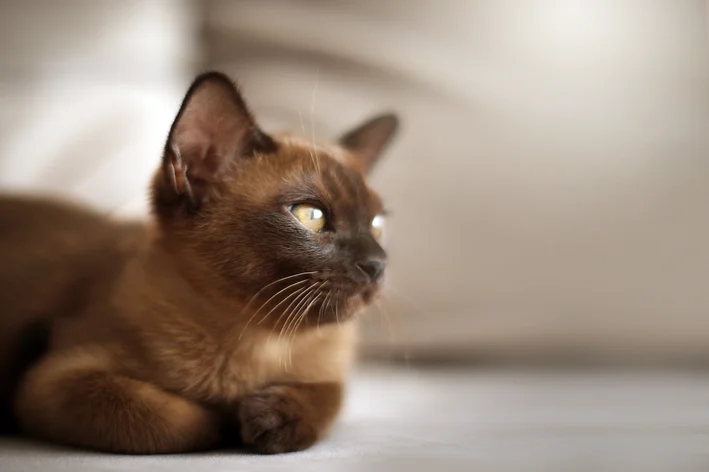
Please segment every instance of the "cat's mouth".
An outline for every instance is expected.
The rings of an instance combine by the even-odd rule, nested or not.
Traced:
[[[372,302],[380,289],[379,283],[373,282],[364,284],[356,282],[346,276],[332,275],[320,278],[324,295],[307,317],[308,325],[321,325],[331,323],[341,323],[350,319]]]

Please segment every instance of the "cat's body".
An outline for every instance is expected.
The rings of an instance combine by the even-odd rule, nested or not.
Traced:
[[[285,452],[309,447],[329,429],[339,409],[344,385],[354,354],[354,314],[374,295],[381,270],[381,248],[362,231],[382,208],[377,198],[367,190],[357,166],[351,167],[341,147],[319,150],[326,155],[314,157],[315,147],[293,138],[270,138],[257,129],[240,96],[223,76],[209,73],[195,82],[172,129],[162,169],[155,176],[153,191],[155,221],[149,225],[117,223],[81,208],[38,200],[0,198],[0,417],[5,423],[14,415],[23,432],[45,439],[107,451],[143,453],[183,452],[225,445],[225,431],[237,430],[243,443],[259,452]],[[370,124],[342,139],[354,156],[362,132],[377,131]],[[377,153],[394,130],[390,124],[384,138],[372,143]],[[347,271],[352,264],[361,271],[355,277]]]
[[[182,393],[196,400],[217,405],[232,402],[256,386],[300,379],[312,381],[340,380],[351,360],[354,323],[330,324],[289,339],[253,326],[243,332],[246,319],[234,319],[233,313],[243,308],[242,304],[230,305],[206,296],[184,279],[166,256],[151,248],[151,229],[147,226],[114,222],[81,208],[38,200],[0,198],[0,218],[4,223],[0,232],[0,260],[4,262],[0,275],[0,304],[12,317],[3,317],[0,346],[12,351],[2,359],[13,359],[15,365],[23,360],[16,357],[37,342],[27,327],[48,332],[47,344],[57,350],[96,344],[121,350],[119,362],[131,377],[150,379],[164,388]],[[320,357],[320,352],[333,362],[320,363],[315,372],[307,372],[313,362],[304,362],[301,356]]]

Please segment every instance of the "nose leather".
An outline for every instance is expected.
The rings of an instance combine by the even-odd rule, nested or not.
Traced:
[[[384,260],[377,258],[369,258],[369,259],[356,263],[357,267],[373,282],[378,281],[383,275],[386,264]]]

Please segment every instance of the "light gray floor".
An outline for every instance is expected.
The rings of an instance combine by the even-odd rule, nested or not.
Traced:
[[[329,439],[310,451],[284,456],[261,457],[231,452],[183,456],[131,457],[91,454],[17,441],[0,440],[0,472],[119,470],[182,471],[291,471],[298,470],[357,471],[428,470],[577,472],[592,471],[654,472],[709,471],[709,372],[552,372],[513,370],[444,370],[370,367],[358,373],[353,383],[347,408],[337,429]]]

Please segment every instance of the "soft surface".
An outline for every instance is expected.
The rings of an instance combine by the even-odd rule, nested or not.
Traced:
[[[0,472],[128,470],[195,472],[207,471],[352,470],[362,471],[419,470],[503,471],[536,470],[545,472],[586,470],[619,471],[709,471],[709,374],[673,372],[612,372],[574,373],[507,370],[427,370],[411,368],[365,368],[355,378],[345,414],[331,438],[311,450],[291,455],[263,457],[232,451],[181,456],[130,457],[95,454],[14,440],[0,440]]]

